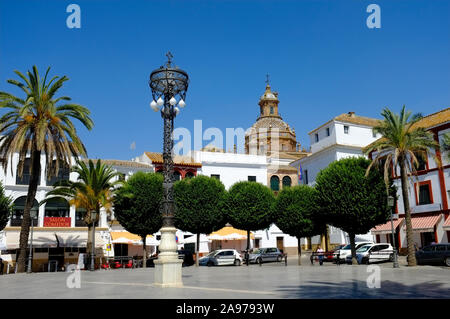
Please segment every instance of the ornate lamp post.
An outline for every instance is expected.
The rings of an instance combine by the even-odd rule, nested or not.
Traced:
[[[390,208],[391,214],[391,224],[392,240],[392,244],[394,251],[394,257],[393,264],[393,268],[399,268],[398,260],[397,256],[397,252],[395,242],[395,236],[393,224],[393,214],[392,214],[394,203],[394,197],[392,196],[388,196],[388,207]]]
[[[173,185],[173,161],[172,157],[173,145],[173,122],[180,110],[176,104],[182,109],[185,105],[185,98],[189,81],[187,73],[178,68],[172,66],[172,55],[169,51],[166,55],[168,58],[167,64],[153,71],[150,76],[149,85],[151,89],[153,100],[150,104],[151,108],[156,112],[160,111],[164,124],[163,161],[163,168],[164,180],[163,184],[164,192],[164,196],[162,205],[163,225],[161,229],[161,239],[158,258],[155,262],[155,284],[165,287],[182,286],[181,272],[182,262],[178,257],[176,240],[175,237],[176,229],[174,226],[174,210]]]

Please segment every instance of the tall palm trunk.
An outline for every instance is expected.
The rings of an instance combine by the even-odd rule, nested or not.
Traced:
[[[30,181],[28,189],[27,197],[22,220],[20,236],[19,249],[17,261],[17,272],[21,273],[25,271],[26,259],[28,244],[28,240],[31,222],[30,213],[35,197],[40,177],[40,167],[41,169],[40,160],[41,151],[36,151],[33,145],[33,150],[31,156],[32,168]]]
[[[301,236],[297,237],[298,241],[298,265],[301,265],[301,237],[299,237]]]
[[[408,254],[408,266],[416,266],[417,264],[415,254],[415,250],[414,246],[413,237],[410,206],[409,204],[408,185],[405,158],[401,157],[399,163],[400,161],[400,167],[402,190],[403,202],[405,211],[406,231],[407,242]]]

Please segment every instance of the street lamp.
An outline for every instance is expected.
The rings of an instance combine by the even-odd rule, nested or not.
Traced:
[[[91,256],[91,260],[90,271],[94,271],[95,269],[95,224],[97,217],[98,213],[95,211],[91,211],[90,214],[90,218],[92,222],[93,225],[92,230],[92,237]]]
[[[158,258],[155,262],[155,284],[165,287],[182,286],[181,272],[182,260],[178,259],[174,222],[173,168],[173,161],[172,157],[173,145],[173,138],[172,138],[174,118],[179,114],[181,108],[185,107],[185,99],[189,81],[188,74],[177,67],[172,66],[172,55],[169,51],[166,55],[168,58],[167,64],[155,70],[151,73],[149,83],[153,99],[149,106],[156,112],[160,111],[164,124],[163,151],[163,173],[164,177],[163,188],[164,193],[161,209],[163,220],[163,225],[161,229],[161,239]],[[177,102],[180,109],[176,106]]]
[[[397,256],[397,252],[395,242],[395,237],[393,223],[393,215],[394,197],[392,196],[388,196],[388,207],[390,208],[391,216],[391,225],[392,239],[392,243],[394,251],[394,255],[393,268],[399,268],[398,260]]]
[[[35,210],[31,210],[30,212],[31,226],[31,230],[30,247],[28,259],[28,266],[27,273],[32,273],[32,260],[33,242],[33,234],[34,224],[33,220],[37,217],[37,211]]]

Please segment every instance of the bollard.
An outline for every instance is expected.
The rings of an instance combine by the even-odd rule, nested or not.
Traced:
[[[287,266],[287,253],[285,256],[285,266]],[[300,258],[300,257],[299,256],[299,258]]]

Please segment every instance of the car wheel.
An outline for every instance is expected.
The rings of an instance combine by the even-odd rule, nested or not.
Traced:
[[[389,257],[389,261],[392,262],[394,261],[394,254],[391,254]]]
[[[214,265],[212,261],[208,261],[207,266],[210,267]]]
[[[262,260],[259,256],[256,260],[257,265],[258,264],[261,264],[262,262]]]
[[[282,256],[278,256],[277,258],[277,262],[281,262],[282,260]]]
[[[241,263],[239,259],[235,259],[234,264],[234,266],[240,266],[241,264]]]
[[[450,267],[450,257],[446,257],[445,262],[446,266]]]

